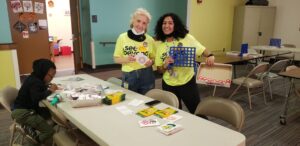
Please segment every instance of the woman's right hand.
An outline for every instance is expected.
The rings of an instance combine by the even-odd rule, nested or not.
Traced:
[[[49,86],[48,91],[49,89],[52,93],[56,91],[57,89],[58,91],[58,86],[55,84],[51,83]]]
[[[136,60],[136,59],[134,55],[128,55],[128,57],[127,58],[129,63],[137,61]]]
[[[164,68],[167,68],[169,64],[174,63],[174,59],[171,57],[169,56],[165,59],[164,64]]]

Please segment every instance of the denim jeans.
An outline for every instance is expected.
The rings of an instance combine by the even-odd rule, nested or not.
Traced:
[[[137,70],[136,70],[129,72],[123,72],[123,81],[127,82],[129,86],[128,89],[130,90],[144,95],[146,93],[150,90],[154,88],[155,84],[155,77],[153,72],[152,67],[147,67],[149,68],[145,68]]]

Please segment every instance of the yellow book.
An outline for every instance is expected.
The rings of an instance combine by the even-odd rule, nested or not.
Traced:
[[[151,107],[147,108],[137,112],[137,116],[138,115],[142,117],[147,117],[153,115],[158,109],[154,107]]]
[[[171,115],[178,112],[178,111],[170,107],[166,108],[162,110],[157,110],[155,113],[158,117],[163,118],[169,117]]]

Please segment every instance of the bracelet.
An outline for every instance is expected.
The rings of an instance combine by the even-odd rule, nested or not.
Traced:
[[[208,55],[207,58],[215,55],[212,54],[212,53]]]

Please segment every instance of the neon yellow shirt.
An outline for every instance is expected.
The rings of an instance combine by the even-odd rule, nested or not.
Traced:
[[[182,43],[182,46],[187,47],[195,47],[196,49],[196,56],[201,56],[205,49],[205,47],[198,42],[192,35],[188,34],[187,34],[185,38],[173,41],[174,42],[167,42],[157,41],[155,44],[157,50],[156,51],[155,65],[158,66],[162,66],[164,65],[164,61],[168,55],[169,49],[174,46],[178,46],[178,43]],[[163,79],[166,83],[167,84],[171,86],[178,86],[186,84],[194,75],[194,68],[192,67],[173,67],[173,71],[176,75],[171,76],[169,72],[167,70],[163,75]]]
[[[125,57],[129,55],[137,55],[138,53],[142,53],[149,58],[154,59],[155,55],[154,43],[154,39],[150,36],[147,34],[145,34],[146,38],[143,42],[139,42],[131,39],[127,36],[127,32],[120,34],[117,40],[115,49],[113,57]],[[145,68],[145,66],[140,64],[137,62],[134,62],[130,63],[126,63],[122,64],[122,69],[120,69],[124,72],[129,72],[143,68]]]

